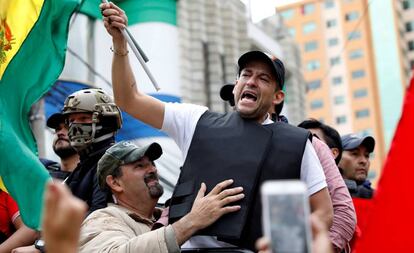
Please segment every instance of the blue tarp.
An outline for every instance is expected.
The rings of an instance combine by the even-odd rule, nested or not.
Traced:
[[[79,82],[58,80],[45,96],[44,98],[45,104],[45,114],[46,118],[50,117],[54,113],[61,111],[63,107],[64,102],[67,96],[78,90],[85,88],[90,88],[90,86]],[[123,121],[123,126],[119,131],[116,136],[116,141],[128,140],[132,140],[141,138],[161,136],[165,136],[165,134],[158,130],[152,127],[145,125],[141,121],[137,120],[128,114],[122,111]],[[153,96],[163,101],[168,102],[180,102],[179,98],[173,96],[153,94]]]

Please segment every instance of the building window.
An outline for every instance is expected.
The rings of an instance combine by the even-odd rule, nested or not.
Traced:
[[[330,65],[332,66],[339,65],[341,61],[340,57],[332,57],[334,58],[330,58]]]
[[[312,61],[308,61],[306,65],[306,69],[309,71],[313,71],[319,69],[320,67],[320,62],[317,60],[310,60]]]
[[[292,27],[288,29],[289,34],[293,37],[295,37],[296,33],[296,29]]]
[[[369,117],[369,109],[362,109],[364,110],[359,110],[355,112],[355,117],[358,118],[364,118]]]
[[[414,21],[409,22],[405,23],[405,28],[406,32],[410,32],[413,31],[414,25]]]
[[[315,22],[309,22],[303,25],[303,33],[307,34],[312,32],[316,30],[316,26]]]
[[[294,9],[289,9],[282,11],[280,14],[284,20],[287,20],[293,17],[294,13]]]
[[[345,15],[345,20],[348,21],[353,21],[358,19],[359,17],[359,13],[356,11],[352,11],[354,12],[350,12]]]
[[[341,115],[343,116],[336,117],[336,124],[342,124],[346,123],[347,119],[345,115]]]
[[[369,136],[373,136],[373,130],[370,128],[366,128],[368,129],[364,129],[359,132],[358,135],[362,137]]]
[[[414,49],[414,41],[409,41],[408,44],[408,49],[409,51],[413,51]]]
[[[361,32],[359,31],[354,31],[349,33],[348,34],[348,40],[353,40],[361,38]]]
[[[311,109],[313,110],[318,109],[323,107],[323,101],[320,99],[315,100],[311,101],[310,106]]]
[[[315,5],[312,3],[307,3],[309,4],[304,4],[302,7],[302,13],[305,15],[313,13],[315,10]]]
[[[349,53],[349,58],[350,60],[355,59],[357,59],[363,57],[363,50],[361,49],[357,49],[352,51]]]
[[[414,0],[404,0],[402,3],[404,11],[405,10],[413,8],[414,4]]]
[[[342,77],[340,76],[336,76],[338,77],[333,77],[332,80],[333,85],[338,85],[342,84]]]
[[[337,105],[344,104],[345,101],[345,97],[342,95],[338,96],[335,96],[334,99],[334,104]]]
[[[365,71],[363,70],[358,70],[354,71],[351,73],[352,77],[352,79],[357,79],[361,78],[365,76]]]
[[[326,0],[325,3],[325,8],[330,9],[328,8],[333,8],[335,5],[334,1],[332,0]]]
[[[362,88],[362,89],[355,90],[353,93],[353,97],[356,98],[362,98],[367,96],[368,94],[368,92],[366,88]]]
[[[328,28],[333,27],[337,25],[337,21],[334,19],[330,19],[332,20],[328,20],[326,23],[326,25]]]
[[[338,44],[339,41],[338,38],[330,38],[328,41],[328,45],[330,46],[334,46]]]
[[[310,90],[315,90],[320,88],[321,86],[321,81],[319,80],[312,80],[314,81],[307,82],[307,89]]]
[[[314,51],[318,48],[318,44],[317,41],[312,41],[305,43],[305,44],[304,48],[305,52]]]

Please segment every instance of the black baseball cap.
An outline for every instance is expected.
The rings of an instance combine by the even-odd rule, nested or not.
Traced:
[[[341,137],[342,144],[343,150],[351,150],[356,148],[362,145],[366,147],[369,153],[373,152],[373,151],[375,147],[375,140],[372,136],[368,136],[362,137],[355,134],[348,134]]]
[[[56,129],[59,127],[59,124],[64,123],[65,119],[65,116],[63,114],[59,113],[54,113],[48,118],[46,124],[49,128]]]
[[[285,77],[285,68],[283,63],[279,59],[269,56],[265,53],[260,51],[249,51],[241,56],[238,60],[238,74],[240,75],[241,72],[249,62],[254,61],[261,61],[269,65],[275,77],[276,81],[280,88],[281,89],[283,89],[284,85]]]

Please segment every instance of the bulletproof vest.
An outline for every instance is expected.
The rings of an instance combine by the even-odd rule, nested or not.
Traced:
[[[235,112],[223,115],[207,111],[202,115],[197,124],[186,159],[172,197],[169,216],[170,222],[174,222],[189,212],[202,182],[206,183],[208,192],[218,183],[227,179],[234,179],[234,184],[230,187],[243,186],[245,198],[236,204],[241,205],[241,210],[221,217],[216,223],[199,232],[200,235],[212,235],[239,245],[248,236],[253,236],[257,239],[261,234],[261,208],[259,186],[264,180],[275,179],[299,179],[302,156],[309,133],[308,131],[294,127],[284,123],[275,123],[267,125],[261,125],[254,121],[243,119]]]

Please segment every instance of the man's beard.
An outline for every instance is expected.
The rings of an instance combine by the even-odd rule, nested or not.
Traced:
[[[164,191],[163,187],[158,181],[156,184],[152,185],[148,185],[148,182],[152,182],[154,180],[158,180],[158,177],[156,173],[149,173],[144,177],[144,181],[146,184],[149,190],[150,197],[154,199],[157,199],[161,197]]]
[[[62,159],[64,159],[72,156],[78,153],[76,151],[72,146],[68,145],[67,146],[56,148],[54,145],[53,148],[54,152]]]

